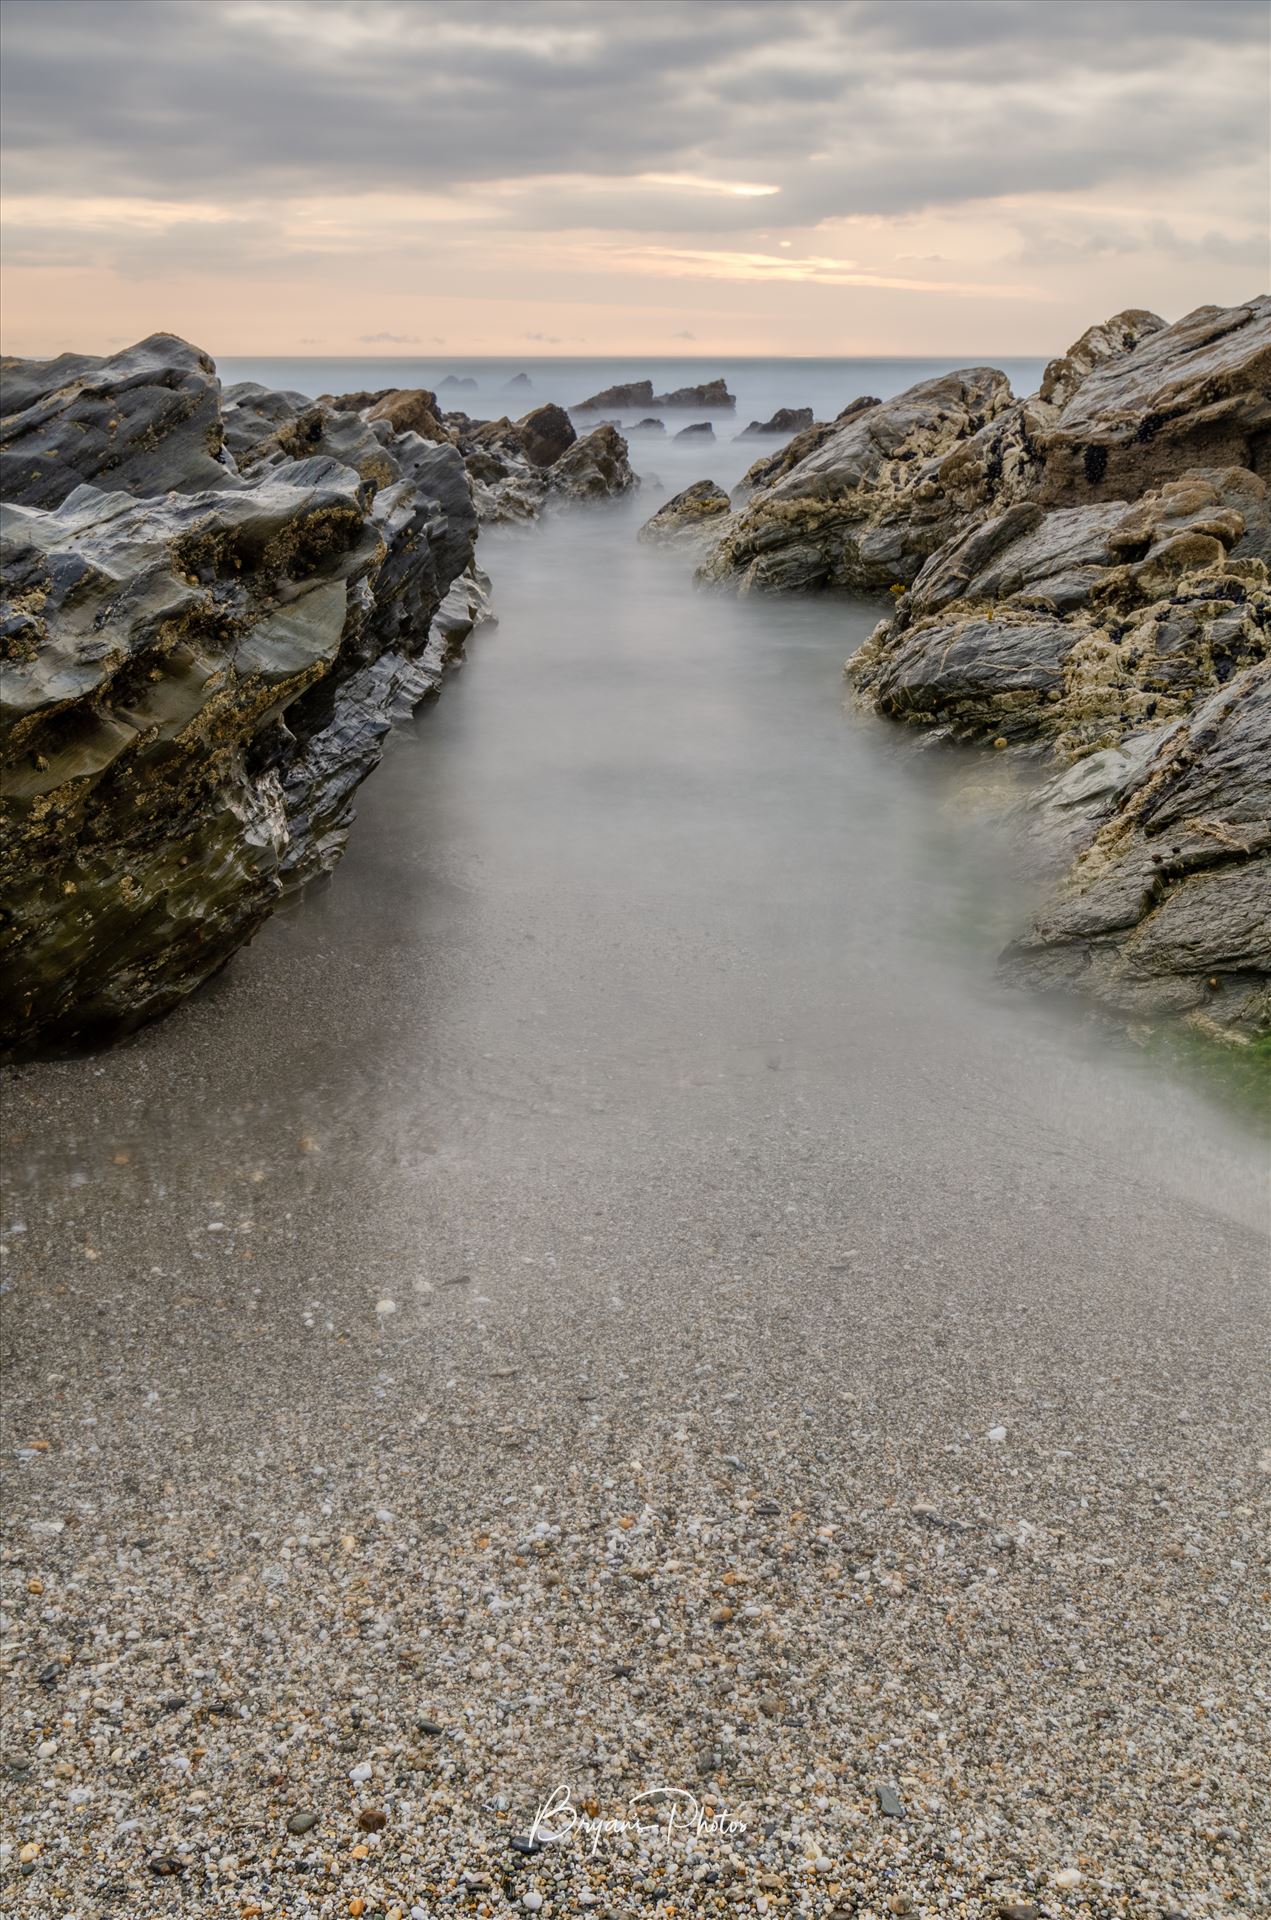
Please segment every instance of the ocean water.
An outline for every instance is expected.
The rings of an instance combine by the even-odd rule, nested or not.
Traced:
[[[781,445],[780,440],[736,440],[752,420],[767,421],[779,407],[812,407],[815,420],[831,419],[860,395],[892,396],[917,383],[973,361],[934,358],[752,359],[431,359],[396,357],[352,358],[228,358],[217,362],[225,385],[248,379],[313,396],[394,386],[422,386],[435,391],[445,406],[479,418],[517,417],[548,400],[569,408],[609,387],[649,378],[657,394],[723,377],[737,401],[736,410],[662,409],[667,432],[632,435],[632,458],[639,471],[669,476],[669,493],[692,479],[709,476],[731,486],[765,447]],[[1000,359],[988,354],[979,364],[1000,366],[1018,395],[1036,391],[1046,362],[1041,359]],[[687,424],[709,419],[716,442],[675,442],[673,435]],[[631,428],[649,409],[606,410],[606,415]],[[476,388],[447,388],[449,377],[476,380]],[[529,376],[530,389],[508,387],[521,372]]]

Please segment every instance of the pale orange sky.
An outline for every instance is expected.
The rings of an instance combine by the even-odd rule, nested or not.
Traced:
[[[662,0],[349,0],[8,0],[4,8],[4,348],[22,354],[111,350],[162,327],[220,354],[653,354],[1050,353],[1119,307],[1149,306],[1172,318],[1203,301],[1236,302],[1267,284],[1268,73],[1266,0],[941,0],[662,4]]]

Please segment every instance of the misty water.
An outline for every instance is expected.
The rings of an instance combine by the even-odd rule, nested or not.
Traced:
[[[577,1287],[645,1258],[692,1287],[696,1254],[812,1203],[825,1255],[869,1241],[1020,1277],[1065,1260],[1182,1284],[1233,1235],[1245,1273],[1263,1216],[1263,1144],[1224,1072],[1159,1052],[1078,1008],[1054,1007],[997,982],[994,956],[1026,914],[1039,882],[1004,820],[1037,772],[1026,760],[939,748],[851,708],[841,667],[878,618],[877,603],[832,598],[743,600],[693,590],[690,560],[638,545],[640,521],[691,479],[736,480],[758,450],[734,432],[783,402],[833,413],[860,392],[894,392],[938,363],[535,367],[515,410],[648,371],[658,387],[723,371],[740,398],[736,418],[716,416],[714,443],[632,440],[643,488],[627,500],[481,536],[501,624],[478,633],[440,701],[400,732],[360,796],[350,848],[333,878],[269,924],[223,975],[161,1024],[102,1055],[20,1068],[9,1088],[10,1184],[49,1256],[88,1245],[146,1286],[110,1296],[139,1337],[162,1338],[167,1302],[212,1222],[239,1220],[269,1239],[266,1302],[283,1312],[318,1288],[363,1296],[450,1263],[564,1262],[567,1242],[584,1249]],[[446,369],[393,362],[226,365],[222,373],[319,391],[440,377]],[[498,412],[511,361],[485,372],[479,393],[446,396],[474,413]],[[1008,369],[1021,391],[1036,383],[1037,364]]]

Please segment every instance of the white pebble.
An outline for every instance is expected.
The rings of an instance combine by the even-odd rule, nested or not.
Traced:
[[[396,1301],[385,1297],[376,1303],[375,1311],[378,1316],[389,1316],[397,1311]]]
[[[371,1779],[373,1770],[371,1764],[363,1762],[356,1765],[350,1770],[349,1778],[353,1783],[361,1784]]]
[[[1008,1430],[1005,1426],[1000,1425],[989,1428],[987,1436],[990,1443],[997,1444],[1004,1443],[1007,1438]]]
[[[1081,1871],[1075,1868],[1066,1868],[1057,1872],[1054,1876],[1055,1885],[1061,1888],[1070,1889],[1078,1887],[1082,1882],[1083,1877]]]

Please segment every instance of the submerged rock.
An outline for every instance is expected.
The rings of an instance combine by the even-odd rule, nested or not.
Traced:
[[[713,425],[709,422],[701,422],[692,424],[677,431],[673,437],[677,440],[694,438],[715,440]]]
[[[189,424],[205,420],[204,382],[218,395],[210,360],[184,343],[159,336],[109,363],[86,363],[68,386],[65,362],[19,369],[16,385],[50,452],[44,479],[86,463],[104,484],[35,488],[41,499],[3,508],[5,676],[0,728],[5,774],[0,947],[7,989],[0,1045],[11,1053],[118,1033],[163,1012],[224,964],[289,890],[334,865],[348,836],[354,790],[378,760],[389,727],[438,686],[445,662],[485,611],[482,579],[472,566],[477,514],[459,450],[262,388],[238,387],[215,409],[210,437],[234,449],[209,489],[188,484],[201,470]],[[121,382],[134,400],[118,402],[117,465],[102,468],[96,408]],[[150,468],[138,423],[145,414],[157,427]]]

